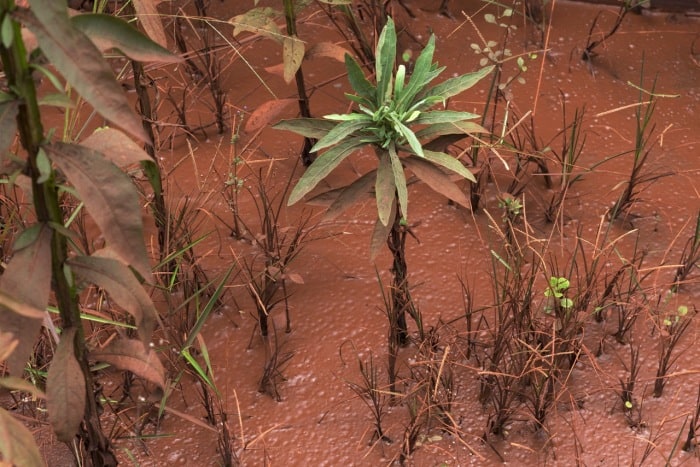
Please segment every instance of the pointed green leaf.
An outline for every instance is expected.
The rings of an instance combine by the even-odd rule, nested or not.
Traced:
[[[464,177],[472,182],[476,182],[474,176],[460,161],[449,155],[444,153],[426,150],[424,150],[424,155],[425,159],[435,164],[440,165]]]
[[[294,79],[295,75],[301,66],[304,57],[305,49],[304,42],[296,37],[289,36],[285,36],[283,40],[283,57],[284,71],[283,75],[285,82],[289,84]]]
[[[42,467],[46,466],[37,446],[32,433],[24,425],[4,409],[0,408],[0,456],[7,465],[29,467]]]
[[[32,234],[33,240],[20,249],[16,249],[0,279],[0,326],[0,330],[14,335],[18,340],[18,345],[7,361],[9,372],[15,376],[21,376],[24,368],[31,355],[44,318],[46,314],[45,310],[48,304],[51,284],[51,231],[45,224],[29,228],[37,231]]]
[[[306,170],[292,191],[289,197],[288,205],[291,205],[299,201],[303,196],[309,192],[348,156],[361,147],[370,144],[362,137],[353,137],[335,146],[319,156]]]
[[[139,145],[121,131],[108,127],[99,128],[80,143],[83,146],[102,153],[106,158],[121,168],[144,161],[151,161],[152,159],[143,149],[141,145]]]
[[[323,137],[337,125],[337,123],[324,119],[314,118],[300,118],[296,119],[283,120],[272,126],[273,128],[280,130],[284,130],[293,132],[305,137],[314,138],[319,139]]]
[[[149,347],[145,346],[140,340],[123,338],[114,340],[102,349],[90,352],[90,358],[99,361],[105,362],[115,366],[120,369],[130,371],[136,375],[149,381],[157,385],[162,391],[165,387],[165,371],[163,366],[156,353]]]
[[[68,16],[65,3],[52,0],[30,0],[31,10],[16,10],[17,17],[35,34],[43,52],[69,83],[97,112],[144,142],[150,142],[143,128],[141,120],[135,113],[127,100],[122,88],[117,82],[111,68],[103,58],[101,53],[87,37],[73,26]]]
[[[437,77],[444,68],[435,73],[431,73],[433,55],[435,48],[435,37],[431,34],[429,41],[418,57],[415,62],[414,68],[409,81],[403,93],[400,97],[396,96],[397,104],[396,108],[398,112],[404,112],[414,104],[413,100],[420,91],[424,90],[425,86],[436,77]]]
[[[132,315],[137,326],[139,336],[144,344],[150,344],[152,335],[157,319],[157,313],[154,305],[148,294],[143,288],[130,269],[122,263],[113,259],[94,256],[76,256],[68,261],[69,266],[81,278],[104,289],[109,295],[112,300],[125,310]]]
[[[412,130],[397,120],[395,123],[395,127],[401,134],[406,140],[414,153],[419,156],[423,157],[423,150],[421,144]]]
[[[470,204],[468,199],[463,191],[443,172],[437,167],[425,159],[414,156],[410,156],[402,160],[404,164],[421,180],[427,184],[430,188],[448,198],[465,207],[469,208]]]
[[[438,97],[445,100],[462,92],[470,88],[480,81],[484,77],[488,75],[494,68],[494,66],[487,66],[475,72],[466,74],[453,78],[447,80],[426,91],[420,98]]]
[[[71,442],[77,433],[84,415],[86,399],[85,377],[75,355],[75,341],[76,328],[64,328],[53,358],[49,367],[46,384],[47,408],[49,419],[58,440],[64,442]]]
[[[385,244],[393,226],[397,214],[396,203],[396,198],[394,198],[391,204],[390,214],[386,225],[381,220],[377,219],[372,234],[370,241],[370,259],[374,260],[379,252]]]
[[[375,101],[379,106],[391,98],[392,85],[392,76],[396,55],[396,33],[394,23],[390,16],[380,35],[376,49],[376,80],[377,84]]]
[[[346,53],[345,58],[345,63],[348,74],[348,78],[351,86],[356,93],[367,102],[375,102],[376,91],[376,87],[371,84],[366,78],[359,63],[350,55]]]
[[[148,38],[124,21],[114,16],[105,14],[81,14],[72,17],[71,21],[73,25],[91,39],[96,46],[102,51],[117,49],[130,58],[134,60],[146,62],[173,63],[184,60]]]
[[[376,178],[376,170],[372,170],[359,178],[349,185],[345,187],[339,192],[337,197],[332,203],[325,214],[323,220],[328,221],[334,219],[355,203],[371,196],[372,183]]]
[[[45,146],[53,161],[65,175],[78,193],[86,208],[102,232],[107,244],[124,263],[132,266],[147,282],[151,282],[151,270],[144,242],[141,209],[138,192],[129,177],[99,152],[75,144],[56,143]]]
[[[365,128],[373,122],[370,117],[364,114],[352,114],[358,117],[351,120],[344,121],[338,124],[315,144],[311,151],[312,152],[316,152],[338,143],[350,136],[356,131]]]
[[[477,118],[479,115],[468,112],[450,111],[434,111],[422,112],[418,118],[413,122],[416,124],[433,124],[454,123],[466,120]]]
[[[408,196],[405,175],[402,163],[393,144],[389,145],[389,154],[393,173],[394,183],[396,187],[396,193],[398,197],[400,212],[403,219],[408,219]]]
[[[379,161],[376,174],[375,189],[376,202],[379,221],[384,225],[388,225],[392,207],[392,205],[395,201],[396,191],[392,167],[391,159],[387,151],[382,151],[378,153]]]

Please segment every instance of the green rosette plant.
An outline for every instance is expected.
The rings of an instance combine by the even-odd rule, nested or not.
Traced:
[[[375,84],[364,76],[360,64],[347,53],[345,59],[350,84],[356,93],[346,95],[358,108],[347,114],[331,114],[322,119],[302,118],[281,121],[274,128],[292,131],[306,137],[318,139],[311,152],[324,151],[306,170],[290,194],[288,204],[292,205],[308,194],[345,159],[363,147],[372,146],[379,162],[377,168],[341,188],[323,195],[324,200],[331,199],[326,218],[334,218],[353,204],[370,196],[375,195],[378,218],[373,232],[370,250],[373,259],[385,241],[394,258],[393,272],[392,304],[398,315],[398,340],[404,344],[407,338],[405,312],[413,313],[408,287],[404,244],[407,231],[408,201],[406,169],[434,190],[461,205],[468,207],[469,201],[447,172],[451,172],[473,182],[475,177],[459,160],[437,149],[468,134],[486,131],[471,120],[479,116],[468,112],[444,110],[447,99],[470,88],[494,69],[493,65],[449,79],[433,86],[429,85],[446,69],[433,62],[435,39],[433,34],[416,60],[410,78],[405,65],[395,66],[397,37],[393,20],[389,18],[379,38],[375,54]],[[430,110],[441,103],[444,109]]]

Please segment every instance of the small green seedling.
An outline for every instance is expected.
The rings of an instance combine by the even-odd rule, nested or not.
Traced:
[[[564,277],[559,277],[551,276],[549,283],[549,287],[545,290],[544,295],[547,297],[552,297],[558,301],[560,306],[564,309],[567,310],[573,307],[573,300],[565,296],[566,291],[570,288],[570,281]],[[547,311],[551,311],[548,308]]]

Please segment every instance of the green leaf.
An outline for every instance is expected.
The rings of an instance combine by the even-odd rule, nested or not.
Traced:
[[[345,58],[345,63],[348,74],[348,78],[351,86],[357,94],[367,102],[375,104],[376,91],[376,87],[371,84],[366,78],[359,63],[350,55],[346,53]]]
[[[394,144],[389,144],[389,156],[391,161],[391,165],[393,173],[394,183],[396,187],[396,192],[398,196],[400,211],[403,219],[408,219],[408,197],[405,176],[402,163],[397,153]]]
[[[372,182],[376,179],[377,175],[376,170],[372,170],[359,178],[347,186],[341,189],[337,197],[330,206],[324,216],[324,221],[333,220],[351,206],[362,199],[369,198],[371,195]]]
[[[397,214],[396,203],[396,199],[394,196],[391,206],[388,222],[385,225],[381,220],[377,219],[372,234],[370,241],[370,256],[371,260],[374,260],[379,252],[386,243],[388,237],[392,229]]]
[[[130,269],[117,260],[95,256],[84,256],[80,255],[68,260],[68,264],[75,273],[83,279],[104,289],[109,295],[111,299],[131,315],[132,315],[137,326],[139,336],[145,345],[149,345],[157,319],[157,313],[154,305],[148,294],[143,288]]]
[[[396,190],[393,174],[391,159],[389,155],[388,151],[378,151],[378,155],[379,159],[375,183],[375,189],[376,203],[379,221],[384,225],[388,225],[392,207],[395,202]]]
[[[280,130],[284,130],[293,132],[305,137],[319,139],[323,137],[337,125],[336,123],[325,119],[313,118],[300,118],[296,119],[283,120],[272,126],[273,128]]]
[[[309,192],[349,155],[359,148],[369,144],[364,137],[353,137],[335,146],[319,156],[306,170],[292,191],[289,197],[288,205],[291,205],[299,201],[303,196]]]
[[[122,132],[112,128],[104,127],[97,129],[89,136],[80,143],[83,146],[99,152],[119,167],[126,167],[133,164],[137,164],[143,161],[152,161],[152,158],[144,151],[142,147],[136,143]]]
[[[402,160],[406,167],[414,173],[417,177],[428,185],[433,190],[469,209],[470,204],[468,199],[463,190],[458,187],[445,173],[426,159],[414,156],[410,156]]]
[[[147,62],[172,63],[184,61],[181,57],[177,56],[142,34],[137,30],[122,20],[114,16],[105,14],[82,14],[71,17],[72,24],[90,38],[97,47],[103,52],[112,49],[117,49],[133,60]]]
[[[268,7],[262,8],[254,8],[240,15],[233,17],[228,22],[234,26],[233,37],[245,31],[261,35],[275,40],[281,42],[285,36],[280,31],[274,20],[281,14],[277,11]]]
[[[283,74],[285,82],[289,84],[294,78],[296,73],[299,69],[301,67],[304,56],[305,48],[304,42],[296,37],[289,36],[285,36],[283,40],[283,52],[284,74]]]
[[[10,374],[20,376],[26,363],[31,355],[45,315],[45,310],[48,304],[51,286],[51,231],[46,225],[41,225],[33,240],[23,248],[16,249],[0,279],[0,328],[3,332],[13,334],[19,340],[16,348],[7,361]]]
[[[115,366],[121,369],[130,371],[136,375],[149,381],[157,385],[161,390],[165,390],[165,370],[156,353],[150,348],[144,345],[140,340],[121,338],[112,341],[102,349],[90,352],[90,358],[99,361],[105,362]]]
[[[475,72],[466,74],[453,78],[447,80],[439,84],[428,90],[425,94],[420,96],[421,98],[440,97],[443,101],[462,92],[472,87],[493,70],[495,66],[487,66]]]
[[[144,142],[150,142],[140,119],[134,112],[126,98],[121,86],[117,83],[111,68],[103,58],[101,53],[87,37],[73,26],[68,16],[65,3],[52,0],[30,0],[31,10],[17,10],[14,14],[35,34],[43,52],[71,86],[104,117],[116,124]]]
[[[14,26],[11,15],[7,14],[3,16],[2,24],[0,26],[0,39],[2,44],[6,49],[10,49],[13,43],[14,39]]]
[[[462,176],[468,180],[475,183],[476,181],[474,176],[460,161],[445,153],[426,150],[424,150],[424,156],[426,160],[446,168]]]
[[[351,114],[357,117],[350,120],[344,121],[338,124],[315,144],[311,151],[312,152],[316,152],[338,143],[354,133],[356,131],[364,128],[372,124],[372,119],[368,116],[364,114]]]
[[[376,79],[377,85],[375,102],[380,105],[391,98],[391,90],[392,76],[396,55],[396,35],[394,23],[390,16],[380,35],[376,49]]]
[[[449,111],[445,110],[446,111],[436,111],[422,112],[418,118],[413,122],[416,124],[433,124],[454,123],[479,117],[479,115],[468,112]]]
[[[37,184],[43,184],[50,178],[52,174],[52,170],[51,163],[45,152],[42,148],[38,148],[36,159],[36,164],[39,175],[37,178]]]
[[[4,409],[0,408],[0,453],[4,463],[10,465],[28,467],[43,467],[46,465],[43,460],[35,441],[32,433],[20,422]]]
[[[401,64],[398,68],[396,75],[394,86],[394,99],[399,100],[403,91],[406,73],[406,69],[405,65]]]
[[[101,153],[78,145],[58,142],[44,146],[52,159],[75,188],[88,211],[100,229],[109,247],[124,263],[132,266],[147,282],[151,282],[151,270],[144,242],[141,209],[138,192],[130,178],[111,162],[105,159]]]
[[[49,368],[46,382],[47,408],[49,419],[58,440],[66,443],[72,441],[79,429],[84,415],[86,399],[85,377],[75,355],[75,336],[78,329],[74,327],[64,329]]]
[[[415,63],[409,82],[401,96],[396,96],[397,102],[396,109],[400,112],[404,112],[414,104],[414,99],[425,87],[432,80],[437,77],[444,68],[440,69],[437,73],[431,73],[433,56],[435,47],[435,36],[431,35],[427,45],[421,52]]]
[[[423,157],[423,149],[421,144],[412,130],[397,120],[394,125],[396,130],[404,137],[415,154],[419,156]]]

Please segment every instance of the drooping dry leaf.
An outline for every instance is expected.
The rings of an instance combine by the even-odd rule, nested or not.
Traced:
[[[463,191],[452,181],[448,175],[441,171],[438,167],[423,159],[413,156],[411,156],[403,159],[405,166],[411,170],[417,177],[427,184],[430,188],[464,207],[469,208],[470,204],[469,200]]]
[[[111,299],[133,316],[136,323],[139,336],[145,345],[149,345],[157,319],[156,309],[151,299],[128,267],[119,261],[108,258],[92,256],[76,256],[68,261],[69,266],[80,277],[106,290]]]
[[[386,226],[381,220],[377,219],[370,241],[370,259],[374,260],[379,252],[385,244],[390,233],[397,214],[396,204],[396,200],[394,197],[391,207],[390,215]]]
[[[273,121],[277,120],[282,113],[289,107],[299,101],[296,99],[288,98],[290,99],[277,99],[268,101],[257,107],[257,108],[250,116],[244,128],[247,133],[252,133],[264,127]]]
[[[115,165],[94,150],[77,145],[58,142],[44,146],[51,158],[75,188],[88,211],[99,227],[108,245],[124,263],[130,265],[149,283],[152,279],[149,261],[143,237],[142,219],[138,193],[130,178]]]
[[[44,467],[44,462],[31,432],[20,422],[4,409],[0,408],[0,452],[2,460],[0,464],[5,462],[10,466],[37,467]]]
[[[68,16],[65,2],[50,0],[30,0],[31,10],[15,10],[15,16],[35,34],[43,52],[73,88],[102,115],[144,142],[150,142],[142,126],[141,120],[132,109],[121,87],[117,82],[112,70],[90,39],[72,25]]]
[[[162,0],[132,0],[138,19],[141,23],[147,35],[155,42],[164,48],[167,48],[167,40],[164,28],[159,14],[157,10],[157,6]]]
[[[165,390],[165,370],[156,353],[150,348],[145,346],[140,340],[130,339],[115,339],[103,349],[94,351],[90,353],[91,359],[108,363],[121,369],[130,371],[139,376],[158,385],[161,390]]]
[[[324,216],[324,221],[332,220],[342,213],[355,203],[363,199],[372,197],[372,183],[376,177],[376,170],[372,170],[367,173],[346,187],[342,189],[327,211]]]
[[[286,83],[291,83],[300,67],[304,58],[305,48],[304,42],[299,39],[298,37],[288,36],[283,39],[283,54],[284,72],[283,76]]]
[[[80,365],[76,359],[74,340],[77,328],[64,328],[62,335],[49,368],[46,386],[48,416],[54,431],[59,441],[70,442],[78,432],[85,411],[86,395],[85,379]]]
[[[34,398],[44,399],[47,397],[42,390],[41,390],[29,381],[21,378],[12,376],[0,378],[0,387],[8,389],[12,391],[22,391],[31,394]]]
[[[245,31],[264,36],[275,40],[281,42],[283,36],[274,20],[280,15],[278,11],[268,7],[254,8],[249,10],[243,14],[233,17],[228,22],[234,26],[233,37]]]
[[[40,330],[48,303],[51,283],[51,230],[45,226],[34,226],[31,235],[35,237],[24,247],[15,252],[0,280],[0,329],[15,336],[18,341],[15,350],[6,361],[11,375],[21,376],[25,365],[32,353],[36,338]]]
[[[301,275],[297,273],[293,273],[289,272],[284,275],[284,279],[286,279],[296,284],[303,285],[304,281]]]
[[[319,42],[310,47],[306,52],[305,57],[307,59],[311,59],[323,57],[330,58],[340,62],[344,64],[345,58],[345,54],[350,53],[348,50],[338,45],[331,42]]]
[[[80,143],[81,145],[102,153],[106,158],[110,160],[118,166],[122,168],[132,164],[136,164],[146,160],[152,160],[148,154],[136,143],[122,132],[112,128],[105,127],[98,129]]]

